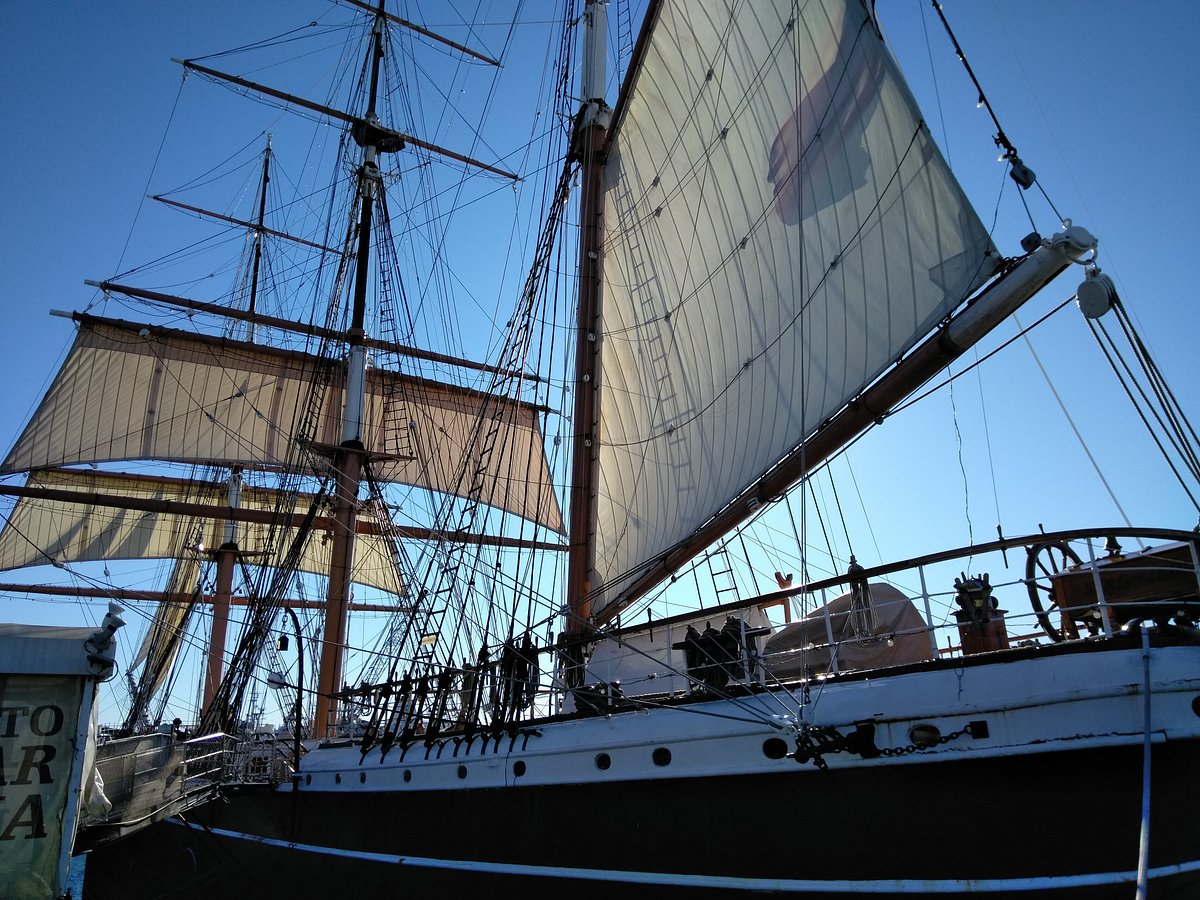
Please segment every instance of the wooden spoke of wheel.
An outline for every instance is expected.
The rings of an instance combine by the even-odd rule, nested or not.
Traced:
[[[1054,642],[1062,642],[1066,637],[1075,638],[1079,637],[1072,610],[1059,610],[1052,576],[1073,567],[1082,565],[1082,560],[1066,543],[1054,542],[1035,545],[1027,549],[1026,584],[1031,604],[1041,626]],[[1061,630],[1055,627],[1056,620],[1061,622]]]

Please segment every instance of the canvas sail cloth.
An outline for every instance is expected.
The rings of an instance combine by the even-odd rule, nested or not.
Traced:
[[[166,678],[188,620],[201,569],[197,546],[213,549],[224,543],[224,521],[110,506],[23,497],[16,504],[0,532],[0,572],[51,563],[175,558],[175,564],[165,590],[171,597],[159,604],[131,667],[146,661],[146,671],[159,673],[148,693],[153,693]],[[143,500],[163,500],[219,506],[227,504],[228,490],[226,484],[98,471],[47,470],[30,473],[27,486]],[[358,535],[352,579],[357,583],[398,595],[403,589],[385,537],[374,534]],[[296,533],[294,527],[272,527],[267,523],[238,522],[236,540],[248,564],[265,564],[283,556]],[[332,543],[327,533],[317,532],[310,536],[298,561],[298,571],[324,576],[329,570]],[[249,510],[280,510],[280,493],[273,490],[242,486],[239,507]],[[308,495],[293,495],[282,509],[285,520],[291,512],[306,513],[312,498]],[[360,520],[374,521],[366,507],[360,513]]]
[[[82,317],[76,341],[44,399],[1,467],[0,473],[56,466],[144,459],[249,467],[288,465],[297,459],[293,438],[310,402],[318,409],[313,438],[318,444],[339,445],[344,366],[307,354],[185,332]],[[561,533],[561,514],[551,485],[536,407],[450,385],[372,368],[367,376],[365,447],[376,455],[371,468],[378,480],[409,484],[451,494],[467,493],[474,471],[483,469],[485,488],[478,499]],[[483,460],[474,437],[482,420],[500,430],[493,451]],[[326,388],[312,386],[324,368],[330,380]]]
[[[0,534],[0,571],[50,563],[195,557],[196,546],[214,550],[224,542],[225,521],[166,513],[25,497],[19,500]],[[226,484],[93,471],[49,470],[30,473],[27,486],[145,500],[163,500],[217,506],[228,504]],[[356,543],[354,582],[396,594],[402,590],[384,536],[362,533]],[[266,523],[238,522],[237,542],[249,565],[273,562],[286,551],[296,531],[290,527],[274,527]],[[330,542],[326,533],[317,532],[310,537],[299,560],[298,571],[321,575],[329,571]],[[243,485],[240,495],[241,509],[270,512],[279,508],[280,492]],[[283,509],[283,519],[306,513],[312,496],[296,494]],[[190,594],[197,580],[180,578],[175,589]],[[359,519],[373,520],[365,507]]]
[[[654,21],[643,64],[632,79],[606,168],[600,444],[594,583],[604,588],[592,608],[604,612],[638,569],[677,544],[730,502],[862,390],[991,274],[995,256],[989,237],[941,158],[866,8],[855,0],[719,2],[664,0]]]

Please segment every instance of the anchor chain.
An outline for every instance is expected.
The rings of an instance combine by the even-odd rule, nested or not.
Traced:
[[[904,746],[880,748],[875,745],[875,723],[865,722],[856,724],[853,732],[845,735],[833,726],[802,725],[796,735],[796,750],[788,755],[801,765],[810,761],[818,768],[824,770],[828,768],[825,755],[846,752],[868,759],[879,757],[899,757],[947,743],[967,735],[974,736],[983,724],[972,722],[960,729],[919,745],[914,743]]]
[[[972,722],[957,731],[939,737],[935,740],[922,745],[912,744],[905,746],[889,748],[883,748],[879,751],[881,755],[892,757],[905,755],[945,744],[964,736],[976,736],[976,723]]]

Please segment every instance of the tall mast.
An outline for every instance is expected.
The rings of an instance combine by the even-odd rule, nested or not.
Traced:
[[[372,35],[372,53],[368,105],[364,119],[351,133],[363,150],[363,161],[359,170],[360,216],[351,326],[346,336],[349,347],[343,414],[342,442],[335,454],[336,490],[334,498],[334,528],[320,669],[318,676],[314,735],[325,738],[336,725],[338,702],[332,695],[341,689],[359,488],[366,453],[362,442],[367,354],[364,329],[374,203],[381,184],[378,155],[387,150],[398,150],[402,145],[380,127],[376,109],[381,60],[383,56],[384,0],[379,0]]]
[[[232,601],[232,588],[239,552],[236,520],[228,519],[225,526],[223,543],[212,554],[216,562],[215,590],[202,701],[202,715],[208,717],[217,698],[224,671],[226,641]],[[255,312],[264,230],[265,208],[269,179],[270,136],[263,153],[263,165],[252,261],[248,313],[252,318]],[[238,466],[231,471],[228,480],[228,501],[230,509],[236,509],[240,506],[241,470]],[[252,319],[246,324],[246,340],[254,340],[254,324]]]
[[[239,552],[236,521],[229,519],[226,523],[223,543],[212,553],[216,563],[216,589],[213,602],[212,618],[202,704],[202,715],[208,716],[218,695],[224,669],[226,641],[231,607],[233,580]],[[251,317],[255,314],[264,232],[265,209],[269,180],[270,136],[263,153],[263,164],[249,288],[248,313]],[[228,481],[228,498],[230,509],[236,509],[239,505],[241,482],[241,467],[231,470]],[[246,339],[252,342],[254,338],[254,324],[251,318],[246,324]]]
[[[226,640],[232,602],[232,588],[239,551],[236,519],[226,519],[222,545],[212,553],[217,567],[207,663],[202,706],[203,716],[208,716],[218,695],[224,671]],[[236,467],[229,474],[227,494],[229,508],[234,511],[240,507],[241,487],[241,467]]]
[[[583,103],[576,122],[573,153],[581,162],[582,184],[580,216],[579,270],[574,411],[574,438],[570,500],[567,633],[577,633],[586,629],[591,613],[591,597],[594,566],[595,503],[599,445],[599,384],[601,343],[602,259],[604,199],[603,184],[604,161],[611,111],[604,100],[607,17],[607,0],[586,0],[584,15],[584,50],[582,88]]]
[[[351,325],[343,337],[348,348],[341,442],[332,457],[336,480],[333,502],[331,556],[325,625],[317,686],[318,694],[313,734],[324,737],[337,723],[337,702],[333,695],[341,689],[359,488],[367,454],[363,441],[367,347],[383,345],[367,338],[364,330],[374,204],[382,188],[378,156],[412,146],[493,174],[516,180],[516,174],[384,126],[376,113],[386,20],[414,29],[415,25],[386,13],[382,0],[369,9],[374,11],[367,111],[361,117],[186,60],[177,60],[184,68],[349,124],[354,141],[363,149],[363,160],[358,172],[360,214]],[[152,298],[182,306],[216,311],[209,306],[159,294]],[[417,29],[421,33],[492,65],[498,62]],[[265,321],[269,318],[253,312],[243,314],[247,321]],[[113,285],[122,292],[145,296],[147,292]],[[425,358],[454,362],[454,358],[422,353]],[[207,215],[205,211],[161,198],[166,202]],[[301,332],[317,333],[317,329],[300,327]],[[356,6],[366,6],[359,0],[347,0]],[[260,224],[257,228],[261,235],[269,231]],[[392,347],[403,352],[414,353],[413,349]],[[225,309],[222,314],[238,317],[234,312]]]
[[[254,339],[254,323],[253,318],[257,310],[256,306],[259,275],[264,237],[266,199],[270,180],[269,170],[271,147],[271,139],[269,135],[263,154],[262,175],[256,227],[254,233],[254,247],[248,306],[249,319],[246,326],[246,339],[252,343]]]

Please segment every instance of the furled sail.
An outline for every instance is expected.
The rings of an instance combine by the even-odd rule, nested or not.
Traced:
[[[605,586],[593,609],[619,604],[631,574],[675,546],[740,494],[885,370],[993,273],[993,244],[935,146],[863,2],[835,0],[694,3],[663,0],[650,24],[641,65],[626,86],[606,171],[600,446],[594,583]]]
[[[189,554],[176,559],[165,589],[167,599],[158,604],[138,650],[130,664],[131,671],[144,662],[144,675],[140,682],[134,704],[141,707],[130,712],[126,720],[131,726],[137,722],[150,700],[166,682],[182,645],[193,606],[191,600],[198,593],[201,568],[199,555]],[[0,533],[0,543],[4,534]]]
[[[26,497],[19,500],[0,534],[0,571],[40,564],[183,557],[219,547],[225,541],[223,520],[101,505]],[[31,472],[27,486],[139,500],[162,500],[219,506],[227,504],[227,486],[221,483],[97,471],[47,470]],[[240,507],[247,510],[284,511],[280,518],[287,526],[256,522],[237,522],[237,543],[248,564],[271,562],[288,548],[295,532],[290,517],[293,505],[300,514],[306,512],[311,497],[303,494],[282,499],[280,491],[244,486],[240,493]],[[398,594],[403,590],[383,534],[360,533],[356,544],[354,582]],[[323,575],[329,571],[330,542],[326,533],[315,533],[309,538],[298,564],[299,571]],[[190,592],[196,583],[194,578],[171,589]],[[366,507],[360,513],[360,518],[375,521]]]
[[[315,444],[338,445],[343,366],[314,355],[190,333],[81,316],[77,338],[60,372],[0,470],[10,472],[65,465],[145,459],[250,467],[286,465],[294,451],[297,424],[311,404],[317,417],[310,433]],[[484,472],[486,488],[476,499],[562,532],[561,513],[551,484],[536,407],[437,382],[373,368],[368,373],[364,446],[373,453],[372,470],[378,480],[416,485],[451,494],[467,493],[476,471]],[[486,458],[472,439],[481,420],[500,432]],[[328,389],[313,386],[327,377]]]

